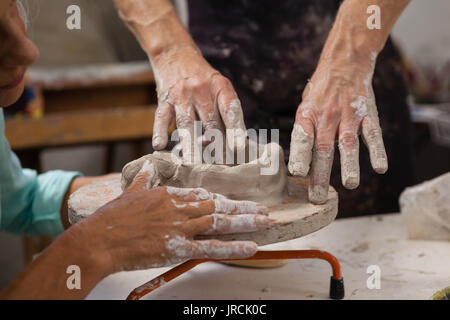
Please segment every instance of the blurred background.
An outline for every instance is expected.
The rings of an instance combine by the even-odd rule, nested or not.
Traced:
[[[111,1],[68,0],[48,1],[28,1],[29,22],[28,27],[30,37],[37,44],[42,56],[29,74],[30,92],[18,106],[7,111],[6,134],[14,150],[21,159],[23,166],[42,171],[58,169],[79,171],[86,175],[99,175],[109,172],[120,172],[124,164],[142,155],[152,152],[151,146],[152,120],[156,101],[154,81],[146,56],[132,35],[118,17]],[[450,4],[449,0],[419,1],[412,1],[395,26],[392,34],[403,55],[410,91],[411,116],[414,122],[414,138],[417,183],[430,179],[450,170],[450,19]],[[32,256],[52,240],[44,237],[30,238],[0,233],[0,289],[5,287],[17,274]],[[82,30],[68,30],[66,26],[66,7],[77,3],[82,9]],[[174,1],[178,11],[185,24],[188,18],[185,1]],[[90,81],[85,81],[87,74]]]

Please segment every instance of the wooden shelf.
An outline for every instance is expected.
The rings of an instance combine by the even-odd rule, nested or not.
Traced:
[[[6,136],[13,150],[73,145],[89,143],[150,138],[153,133],[153,124],[155,115],[156,105],[151,106],[122,107],[94,110],[90,111],[86,110],[55,113],[47,115],[41,119],[11,119],[5,122],[5,126]]]

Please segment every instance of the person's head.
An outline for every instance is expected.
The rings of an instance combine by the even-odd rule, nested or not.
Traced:
[[[0,107],[5,107],[15,103],[22,93],[24,88],[24,74],[27,68],[37,60],[38,56],[38,51],[34,44],[27,38],[26,29],[24,22],[20,16],[18,4],[16,0],[0,0]]]

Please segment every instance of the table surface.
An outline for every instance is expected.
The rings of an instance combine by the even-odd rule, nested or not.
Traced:
[[[450,242],[408,240],[406,227],[400,214],[381,215],[337,220],[327,227],[305,237],[284,242],[260,247],[261,250],[319,249],[327,251],[336,256],[341,264],[346,292],[345,299],[428,299],[437,291],[450,285]],[[260,269],[236,267],[213,262],[203,263],[147,295],[143,299],[206,299],[254,300],[263,299],[328,299],[331,269],[328,263],[322,260],[289,260],[283,267],[268,269]],[[96,286],[87,299],[125,299],[133,289],[170,269],[171,268],[156,268],[143,271],[123,272],[112,275],[106,278]],[[367,272],[367,268],[372,265],[378,266],[380,271],[380,289],[368,289],[367,283],[372,274]]]

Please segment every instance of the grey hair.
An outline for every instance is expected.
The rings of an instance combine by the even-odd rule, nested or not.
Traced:
[[[22,0],[16,0],[19,11],[20,16],[22,19],[24,23],[26,28],[28,29],[29,22],[28,19],[27,11]]]

